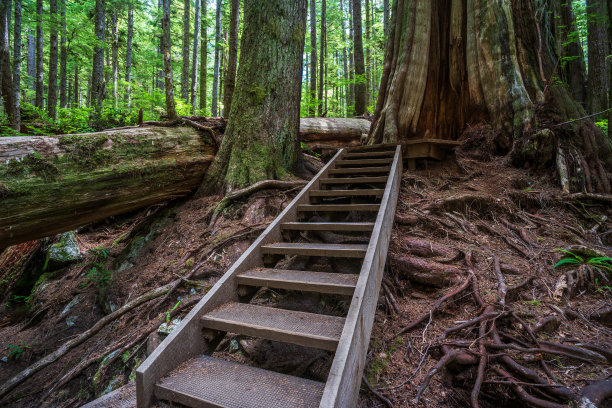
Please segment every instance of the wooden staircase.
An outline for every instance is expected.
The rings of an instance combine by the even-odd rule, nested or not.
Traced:
[[[179,327],[171,333],[136,371],[137,407],[148,407],[155,399],[195,407],[287,408],[292,407],[352,407],[356,405],[390,237],[402,171],[402,154],[400,146],[380,145],[341,149],[244,253],[185,318]],[[331,351],[335,354],[326,383],[319,382],[210,357],[227,332]],[[250,303],[260,287],[301,292],[311,292],[351,297],[348,313],[343,317],[266,306]],[[324,271],[285,269],[281,265],[286,258],[297,256],[324,259],[347,258],[346,262],[361,263],[354,274],[337,272],[333,269]],[[363,243],[346,244],[304,241],[304,234],[320,234],[324,233],[345,234],[362,238]]]

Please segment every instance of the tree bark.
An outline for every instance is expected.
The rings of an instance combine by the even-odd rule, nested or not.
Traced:
[[[222,0],[217,0],[216,7],[216,15],[215,38],[214,72],[213,83],[211,109],[211,116],[218,116],[218,104],[219,82],[219,76],[220,72],[219,68],[220,64],[221,40],[221,34]]]
[[[57,0],[49,0],[50,8],[50,19],[49,64],[48,92],[47,103],[47,110],[51,118],[55,119],[57,115],[56,113],[57,103],[58,56],[58,17]]]
[[[190,30],[190,8],[191,0],[184,0],[183,29],[182,58],[181,88],[181,98],[187,103],[189,103],[189,79],[190,77],[189,72]]]
[[[173,86],[172,59],[171,61],[171,43],[170,6],[171,0],[163,0],[163,8],[162,29],[163,33],[162,40],[162,50],[164,62],[164,70],[166,105],[168,119],[172,120],[176,118],[177,114],[175,104]]]
[[[75,64],[74,81],[74,106],[78,108],[80,107],[80,103],[81,99],[80,98],[80,94],[79,71],[79,66]]]
[[[365,38],[366,40],[365,48],[366,52],[365,61],[365,70],[366,92],[366,105],[371,105],[372,94],[370,86],[372,81],[372,70],[371,45],[370,41],[371,35],[371,17],[370,0],[365,0],[366,16]]]
[[[13,109],[12,126],[16,131],[20,131],[21,125],[20,105],[21,95],[21,34],[22,12],[22,0],[14,0],[14,43],[13,50],[14,54],[13,69]]]
[[[389,0],[383,0],[383,23],[385,39],[389,39],[389,21],[390,7]]]
[[[324,70],[326,55],[325,56],[326,34],[326,0],[322,0],[321,11],[321,18],[320,41],[320,49],[319,72],[319,79],[318,84],[319,88],[318,95],[318,115],[323,117],[324,83],[325,81]]]
[[[197,88],[198,66],[199,35],[200,31],[201,9],[201,0],[195,0],[194,32],[192,62],[192,67],[190,85],[190,101],[192,108],[192,114],[195,114],[196,110]],[[205,71],[201,74],[205,76]]]
[[[353,12],[353,0],[347,0],[348,6],[348,14],[347,16],[349,28],[349,64],[349,98],[350,102],[347,109],[348,111],[347,116],[355,116],[355,82],[354,49],[354,35],[352,14]]]
[[[55,234],[114,215],[189,194],[200,184],[205,171],[213,158],[214,144],[191,127],[135,127],[130,129],[114,130],[80,135],[13,137],[0,138],[0,198],[2,202],[0,209],[0,247]]]
[[[354,112],[356,116],[363,115],[366,111],[366,92],[365,71],[365,67],[363,50],[362,31],[361,6],[361,0],[352,0],[353,8],[353,35],[354,55],[355,77],[355,105]]]
[[[361,144],[362,135],[367,134],[371,123],[365,119],[341,118],[301,118],[299,127],[300,139],[303,142],[310,148],[354,146]]]
[[[91,83],[91,88],[90,103],[94,108],[98,115],[101,113],[105,90],[104,77],[104,55],[105,33],[105,0],[95,0],[95,14],[94,29],[97,42],[94,47],[93,64]]]
[[[61,35],[60,44],[60,83],[59,87],[60,97],[60,107],[65,108],[67,107],[67,102],[70,98],[67,94],[67,47],[66,45],[67,41],[66,37],[67,33],[66,20],[66,0],[60,0]]]
[[[342,50],[343,64],[343,74],[346,85],[345,86],[345,102],[346,108],[345,115],[349,116],[348,115],[348,108],[352,103],[352,99],[350,94],[349,73],[348,62],[348,58],[346,36],[346,21],[345,16],[344,5],[343,0],[340,0],[340,5],[342,17],[341,26],[342,30],[341,35],[343,46]],[[348,0],[349,2],[352,0]]]
[[[36,88],[35,84],[36,74],[35,46],[35,37],[31,33],[29,26],[27,29],[27,58],[26,69],[28,77],[28,88],[35,92]]]
[[[315,0],[310,0],[310,41],[311,49],[310,72],[310,96],[309,115],[313,117],[316,115],[316,106],[315,101],[317,97],[317,58],[316,13],[316,7]]]
[[[608,106],[607,96],[608,82],[608,78],[606,66],[606,58],[608,54],[608,49],[606,21],[607,14],[606,9],[606,3],[602,0],[587,0],[588,30],[588,64],[587,109],[589,113],[593,114],[604,111]]]
[[[230,0],[229,42],[228,57],[226,74],[224,80],[224,94],[223,98],[224,104],[224,116],[229,117],[231,110],[232,99],[235,88],[236,72],[237,67],[238,49],[239,23],[239,18],[240,0]]]
[[[13,124],[15,115],[14,111],[15,105],[13,87],[13,76],[10,69],[11,65],[9,37],[10,24],[9,17],[11,10],[11,1],[3,1],[0,5],[0,91],[5,111],[9,118],[9,122]]]
[[[278,179],[286,173],[296,171],[298,167],[299,142],[298,136],[302,62],[306,23],[306,0],[270,0],[263,3],[256,0],[245,0],[244,5],[245,24],[241,42],[241,58],[238,70],[236,87],[231,116],[219,151],[202,185],[201,192],[220,191],[224,186],[228,192],[266,179]],[[262,30],[261,27],[275,27],[275,30]]]
[[[37,24],[36,35],[36,81],[35,102],[35,106],[43,110],[43,34],[43,0],[36,0],[36,20]]]
[[[118,96],[118,60],[119,42],[118,19],[118,10],[116,5],[113,11],[111,23],[112,37],[112,60],[111,64],[113,87],[113,105],[115,109],[117,108]]]
[[[201,55],[200,78],[200,102],[199,107],[203,114],[205,114],[207,99],[207,68],[208,54],[207,41],[208,43],[207,34],[207,14],[206,1],[202,1],[202,10],[201,33]]]
[[[125,98],[128,109],[131,108],[131,87],[132,75],[131,71],[132,67],[133,39],[133,5],[131,0],[128,3],[128,11],[127,36],[126,47],[125,80],[127,84]]]

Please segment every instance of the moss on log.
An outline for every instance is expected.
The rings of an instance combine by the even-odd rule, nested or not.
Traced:
[[[212,142],[190,127],[142,127],[106,131],[97,133],[48,137],[14,137],[0,138],[0,247],[11,245],[65,231],[85,224],[152,204],[187,195],[198,187],[206,170],[215,156]]]

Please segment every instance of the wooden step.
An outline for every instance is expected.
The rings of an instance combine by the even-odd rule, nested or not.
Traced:
[[[353,166],[358,165],[371,165],[384,164],[388,164],[392,163],[394,159],[391,156],[390,158],[374,159],[358,159],[346,160],[342,159],[335,162],[336,165],[349,165]]]
[[[284,230],[309,231],[332,231],[355,232],[368,232],[373,231],[374,223],[368,222],[289,222],[281,224],[281,228]]]
[[[344,149],[348,152],[361,152],[381,150],[389,150],[394,152],[396,150],[397,144],[377,144],[375,145],[367,145],[351,147]]]
[[[275,408],[314,408],[319,406],[324,387],[323,383],[218,359],[203,355],[188,360],[157,383],[155,387],[156,398],[192,407],[243,408],[260,408],[264,407]]]
[[[244,272],[237,276],[237,283],[242,285],[257,286],[289,290],[305,291],[322,293],[345,295],[352,296],[359,276],[355,274],[325,273],[310,271],[258,268]]]
[[[344,184],[361,184],[382,183],[386,183],[389,176],[379,176],[377,177],[366,177],[344,178],[325,178],[321,179],[321,185]]]
[[[293,255],[312,256],[335,257],[358,258],[364,257],[368,246],[359,244],[336,244],[314,243],[276,243],[274,244],[262,245],[261,249],[264,254]]]
[[[345,318],[339,317],[287,310],[242,303],[230,302],[204,315],[201,319],[203,326],[210,329],[262,338],[332,351],[335,351],[345,322]]]
[[[390,166],[386,166],[382,167],[369,167],[347,168],[343,168],[333,169],[329,170],[328,174],[332,175],[339,174],[369,174],[386,173],[388,174],[390,170]]]
[[[358,153],[348,152],[350,153],[345,153],[342,157],[342,159],[355,159],[362,158],[385,157],[393,157],[395,153],[394,149],[385,151],[374,151]]]
[[[358,190],[314,190],[310,191],[310,197],[347,197],[368,196],[381,197],[384,193],[384,189],[360,189]]]
[[[379,204],[310,204],[306,205],[298,205],[297,210],[299,212],[329,212],[352,211],[362,211],[375,212],[379,210]]]

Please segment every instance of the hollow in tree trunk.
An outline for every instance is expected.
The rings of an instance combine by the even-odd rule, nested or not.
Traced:
[[[288,173],[296,171],[298,166],[299,144],[298,140],[302,62],[306,22],[306,0],[270,0],[264,3],[254,0],[244,0],[245,21],[241,43],[241,52],[236,85],[230,117],[222,144],[201,188],[201,192],[225,190],[229,191],[246,186],[265,179],[280,179]],[[262,29],[274,26],[274,30]]]

